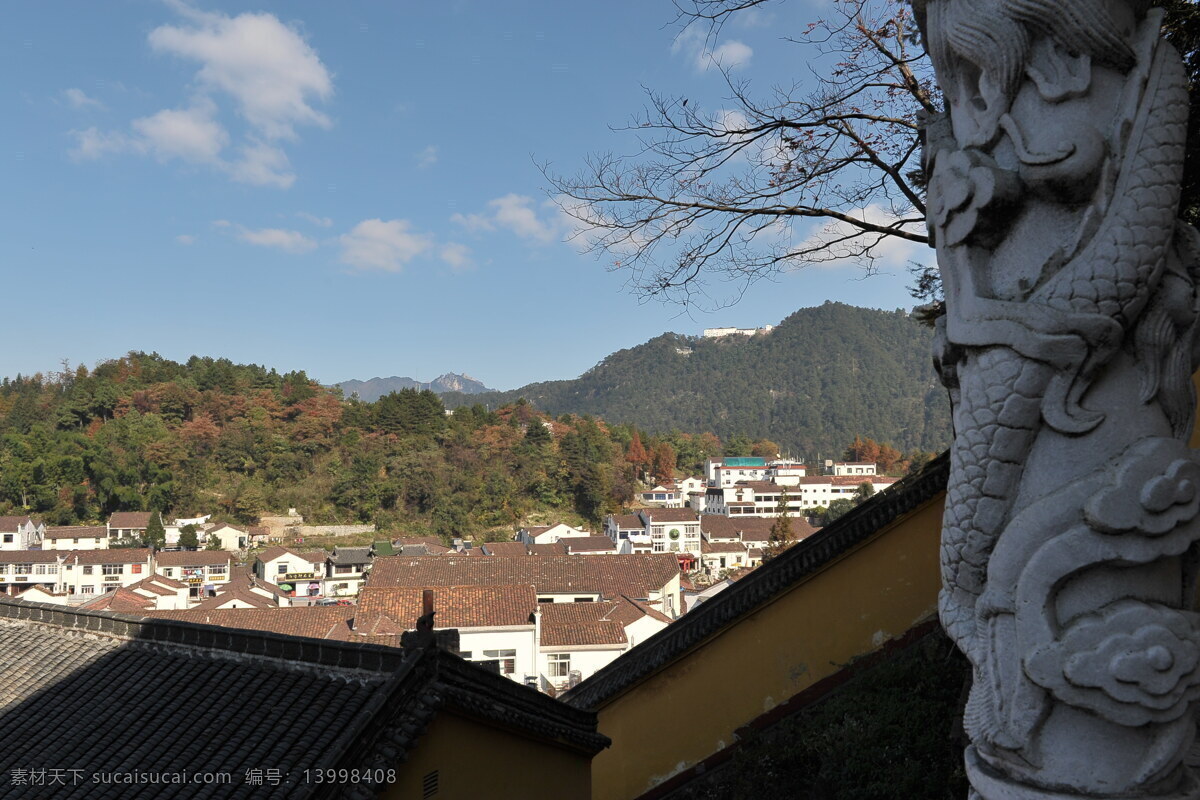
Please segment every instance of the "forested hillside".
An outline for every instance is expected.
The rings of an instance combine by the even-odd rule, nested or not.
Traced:
[[[342,398],[298,373],[280,374],[262,367],[194,357],[184,364],[134,352],[90,371],[84,367],[0,381],[0,514],[31,513],[54,525],[102,521],[115,510],[157,510],[181,516],[215,512],[220,518],[251,523],[261,512],[295,507],[312,522],[373,521],[385,529],[459,536],[506,528],[536,512],[595,521],[631,498],[635,468],[624,457],[635,432],[625,425],[611,428],[596,420],[565,417],[549,422],[524,403],[495,411],[466,407],[449,417],[434,392],[405,390],[368,404]]]
[[[523,397],[548,414],[590,414],[660,432],[675,430],[709,430],[726,439],[737,435],[774,440],[791,453],[804,458],[836,456],[858,434],[904,449],[941,450],[949,442],[949,405],[943,388],[938,384],[930,362],[930,331],[902,312],[884,312],[829,302],[793,313],[769,334],[709,339],[667,333],[639,346],[614,353],[578,379],[531,384],[518,390],[470,395],[443,394],[447,406],[466,403],[504,404]]]

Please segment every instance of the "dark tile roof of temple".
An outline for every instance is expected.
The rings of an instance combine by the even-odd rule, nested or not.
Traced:
[[[949,455],[945,452],[917,474],[907,477],[886,491],[878,493],[839,519],[785,551],[598,671],[562,696],[565,701],[577,707],[593,709],[684,654],[701,642],[758,608],[869,538],[883,527],[932,499],[945,489],[949,474]]]
[[[326,641],[49,605],[0,598],[0,734],[6,744],[0,755],[0,797],[111,798],[310,798],[330,788],[302,782],[304,769],[386,769],[397,766],[442,708],[509,730],[593,754],[609,742],[596,732],[594,715],[566,705],[431,646],[403,650],[368,644]],[[229,773],[229,783],[206,786],[95,782],[93,776],[116,773],[179,773]],[[82,780],[67,772],[65,785],[24,786],[12,783],[13,770],[81,770]],[[292,778],[277,786],[246,783],[246,772],[276,768]],[[342,787],[339,797],[370,799],[388,787],[363,783]]]

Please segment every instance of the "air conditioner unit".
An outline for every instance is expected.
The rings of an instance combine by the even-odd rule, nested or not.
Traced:
[[[581,670],[570,670],[568,677],[568,686],[572,688],[579,684],[582,680]]]

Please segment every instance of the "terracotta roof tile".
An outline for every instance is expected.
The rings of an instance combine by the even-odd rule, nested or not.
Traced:
[[[107,538],[108,534],[106,526],[56,526],[46,528],[44,538],[49,539],[88,538]]]
[[[150,556],[150,550],[145,548],[117,548],[113,549],[79,550],[69,551],[63,563],[70,564],[127,564],[148,563]]]
[[[480,546],[485,550],[488,555],[506,555],[519,556],[528,555],[529,552],[525,542],[494,542],[484,543]]]
[[[614,542],[606,536],[596,536],[592,537],[576,537],[562,540],[570,553],[587,552],[591,552],[616,551],[616,546]]]
[[[376,558],[367,586],[410,586],[424,588],[443,586],[533,584],[539,593],[595,592],[611,596],[623,594],[642,599],[679,576],[679,562],[673,554],[616,554],[602,558],[554,555],[537,557],[499,556],[476,558],[447,555],[432,557],[397,556]]]
[[[109,519],[108,527],[119,529],[138,529],[148,527],[151,515],[151,512],[113,512]]]
[[[468,586],[441,586],[432,589],[436,628],[465,628],[533,625],[531,616],[538,605],[533,585],[510,585]],[[421,616],[423,587],[376,587],[368,586],[360,593],[357,606],[357,618],[363,621],[371,620],[381,614],[410,629],[414,628],[417,618]]]

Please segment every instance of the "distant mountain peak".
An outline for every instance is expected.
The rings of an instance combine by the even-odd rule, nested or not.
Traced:
[[[404,389],[432,390],[436,393],[456,392],[466,394],[475,394],[493,391],[476,379],[465,374],[453,373],[444,373],[430,382],[422,382],[409,377],[395,376],[385,378],[375,377],[367,381],[349,380],[336,384],[347,398],[356,394],[363,402],[372,402],[387,394]]]

